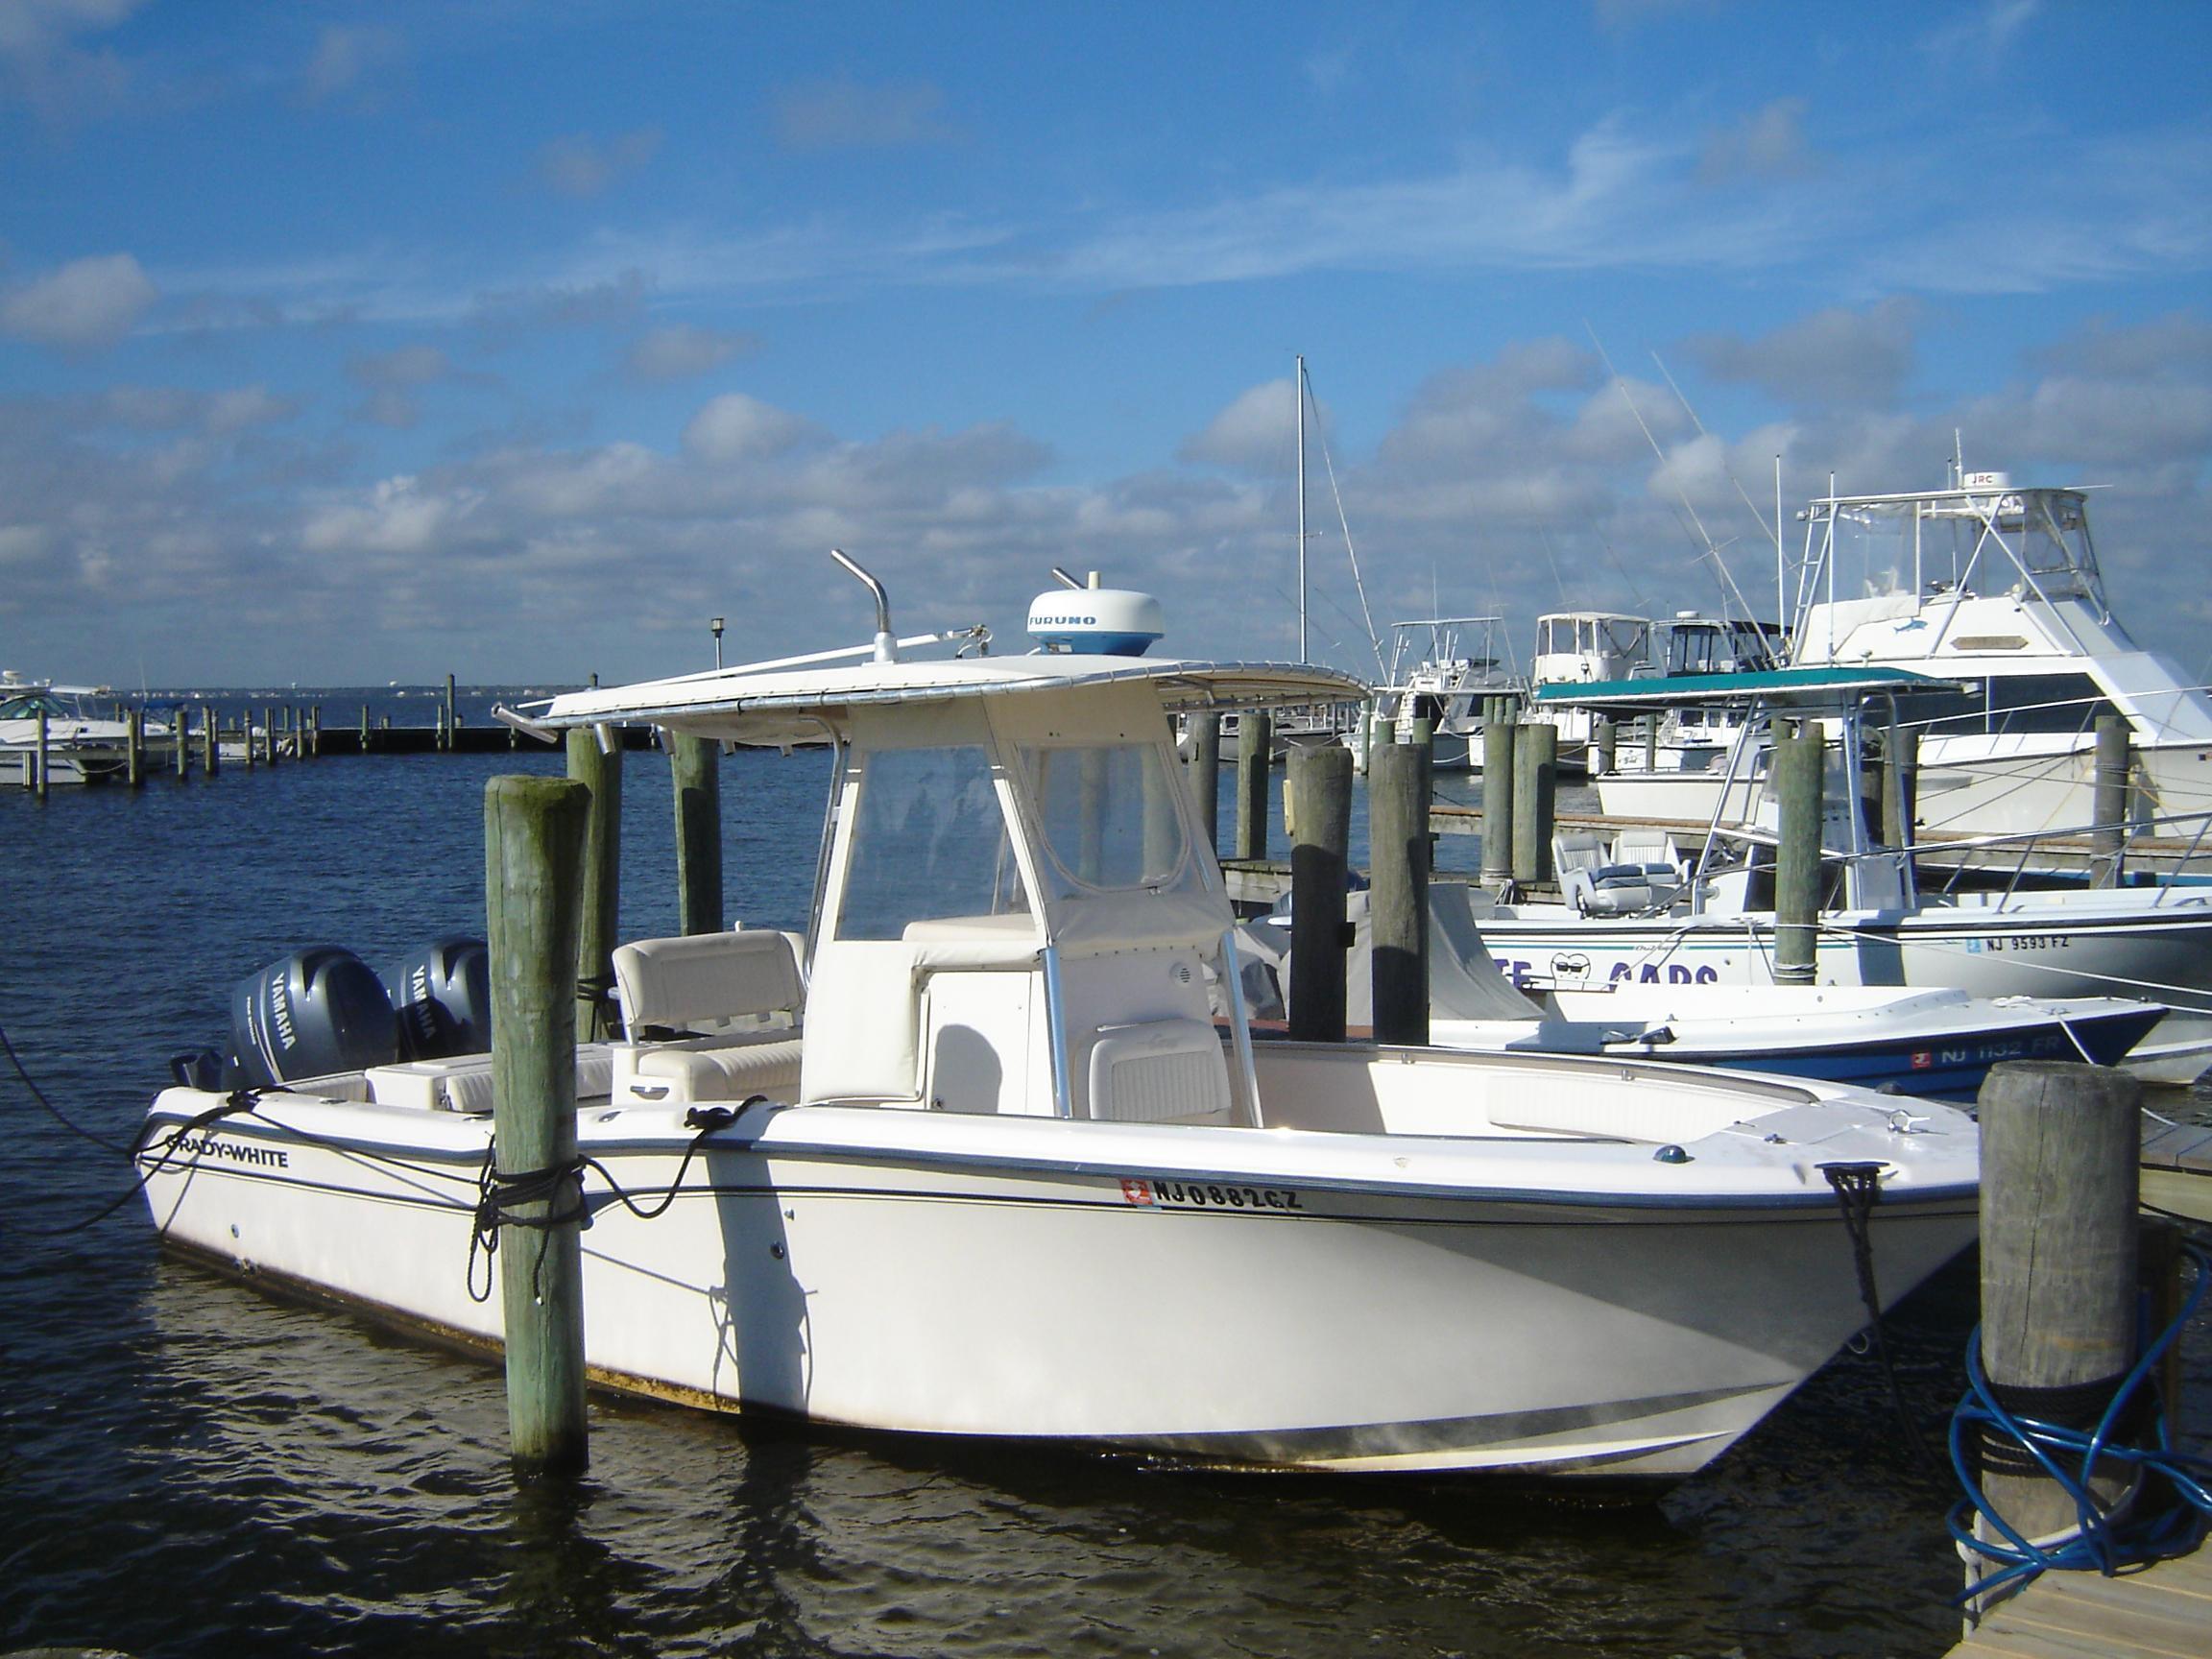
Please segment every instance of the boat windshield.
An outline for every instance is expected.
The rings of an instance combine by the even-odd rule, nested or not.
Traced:
[[[986,750],[980,744],[927,748],[880,750],[868,753],[858,779],[856,811],[834,936],[849,940],[897,940],[916,921],[1030,914]]]
[[[1024,747],[1019,752],[1043,838],[1040,879],[1049,885],[1052,899],[1075,898],[1113,890],[1194,891],[1199,883],[1174,798],[1180,782],[1168,776],[1159,745],[1132,744]]]
[[[1897,592],[1938,593],[1961,589],[1988,593],[2039,591],[2046,598],[2084,597],[2103,609],[2101,577],[2089,532],[2084,499],[2079,492],[2045,489],[1967,491],[1906,498],[1848,498],[1814,503],[1808,514],[1808,556],[1832,560],[1838,597]]]

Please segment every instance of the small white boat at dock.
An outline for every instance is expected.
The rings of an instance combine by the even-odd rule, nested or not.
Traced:
[[[559,697],[530,718],[557,730],[640,723],[741,744],[834,743],[838,761],[809,937],[748,930],[637,945],[618,973],[631,1041],[578,1051],[587,1361],[599,1383],[695,1405],[873,1429],[1105,1447],[1208,1465],[1369,1472],[1497,1470],[1582,1478],[1679,1478],[1722,1453],[1865,1323],[1843,1190],[1872,1183],[1869,1235],[1882,1296],[1896,1299],[1972,1239],[1978,1139],[1961,1113],[1845,1089],[1627,1061],[1255,1041],[1241,1002],[1233,914],[1168,736],[1173,712],[1330,702],[1358,692],[1347,678],[1310,665],[1144,660],[1075,654],[897,661],[886,624],[874,661],[739,668]],[[166,1242],[226,1266],[482,1348],[502,1331],[497,1286],[469,1287],[478,1190],[493,1164],[489,1057],[356,1063],[256,1092],[178,1085],[154,1101],[139,1156],[152,1218]],[[284,1005],[297,1031],[316,1005],[306,991]]]

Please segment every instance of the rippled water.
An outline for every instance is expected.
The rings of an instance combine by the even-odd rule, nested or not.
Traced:
[[[595,1402],[589,1478],[518,1486],[509,1471],[499,1374],[326,1312],[279,1303],[156,1252],[141,1205],[76,1226],[128,1187],[124,1161],[56,1125],[12,1075],[0,1074],[0,1108],[11,1130],[0,1286],[0,1647],[94,1642],[140,1654],[1017,1654],[1936,1655],[1957,1635],[1943,1488],[1911,1463],[1872,1359],[1843,1358],[1714,1468],[1654,1503],[1601,1508],[1488,1480],[1431,1483],[1196,1476],[1091,1455],[771,1430],[659,1407]],[[0,1020],[35,1080],[89,1132],[122,1142],[175,1051],[218,1041],[232,981],[300,945],[331,940],[379,963],[442,933],[481,927],[483,781],[552,757],[340,759],[144,790],[0,797],[9,876],[0,890]],[[757,923],[803,922],[825,757],[733,757],[723,774],[731,908]],[[1890,1334],[1910,1402],[1933,1434],[1955,1395],[1973,1297],[1965,1264],[1907,1304]],[[666,764],[634,754],[626,775],[623,933],[672,932],[676,912]]]

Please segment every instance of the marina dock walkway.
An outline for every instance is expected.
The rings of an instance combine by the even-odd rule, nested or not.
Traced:
[[[1971,1634],[1950,1650],[1947,1659],[2204,1659],[2212,1650],[2212,1552],[2200,1551],[2112,1578],[2091,1572],[2049,1572],[1988,1615]]]

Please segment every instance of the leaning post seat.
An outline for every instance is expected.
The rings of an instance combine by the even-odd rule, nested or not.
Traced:
[[[798,1087],[805,988],[791,936],[766,928],[738,930],[632,942],[614,950],[612,959],[626,1039],[613,1046],[613,1100],[617,1103],[741,1100],[758,1093],[788,1097]]]

